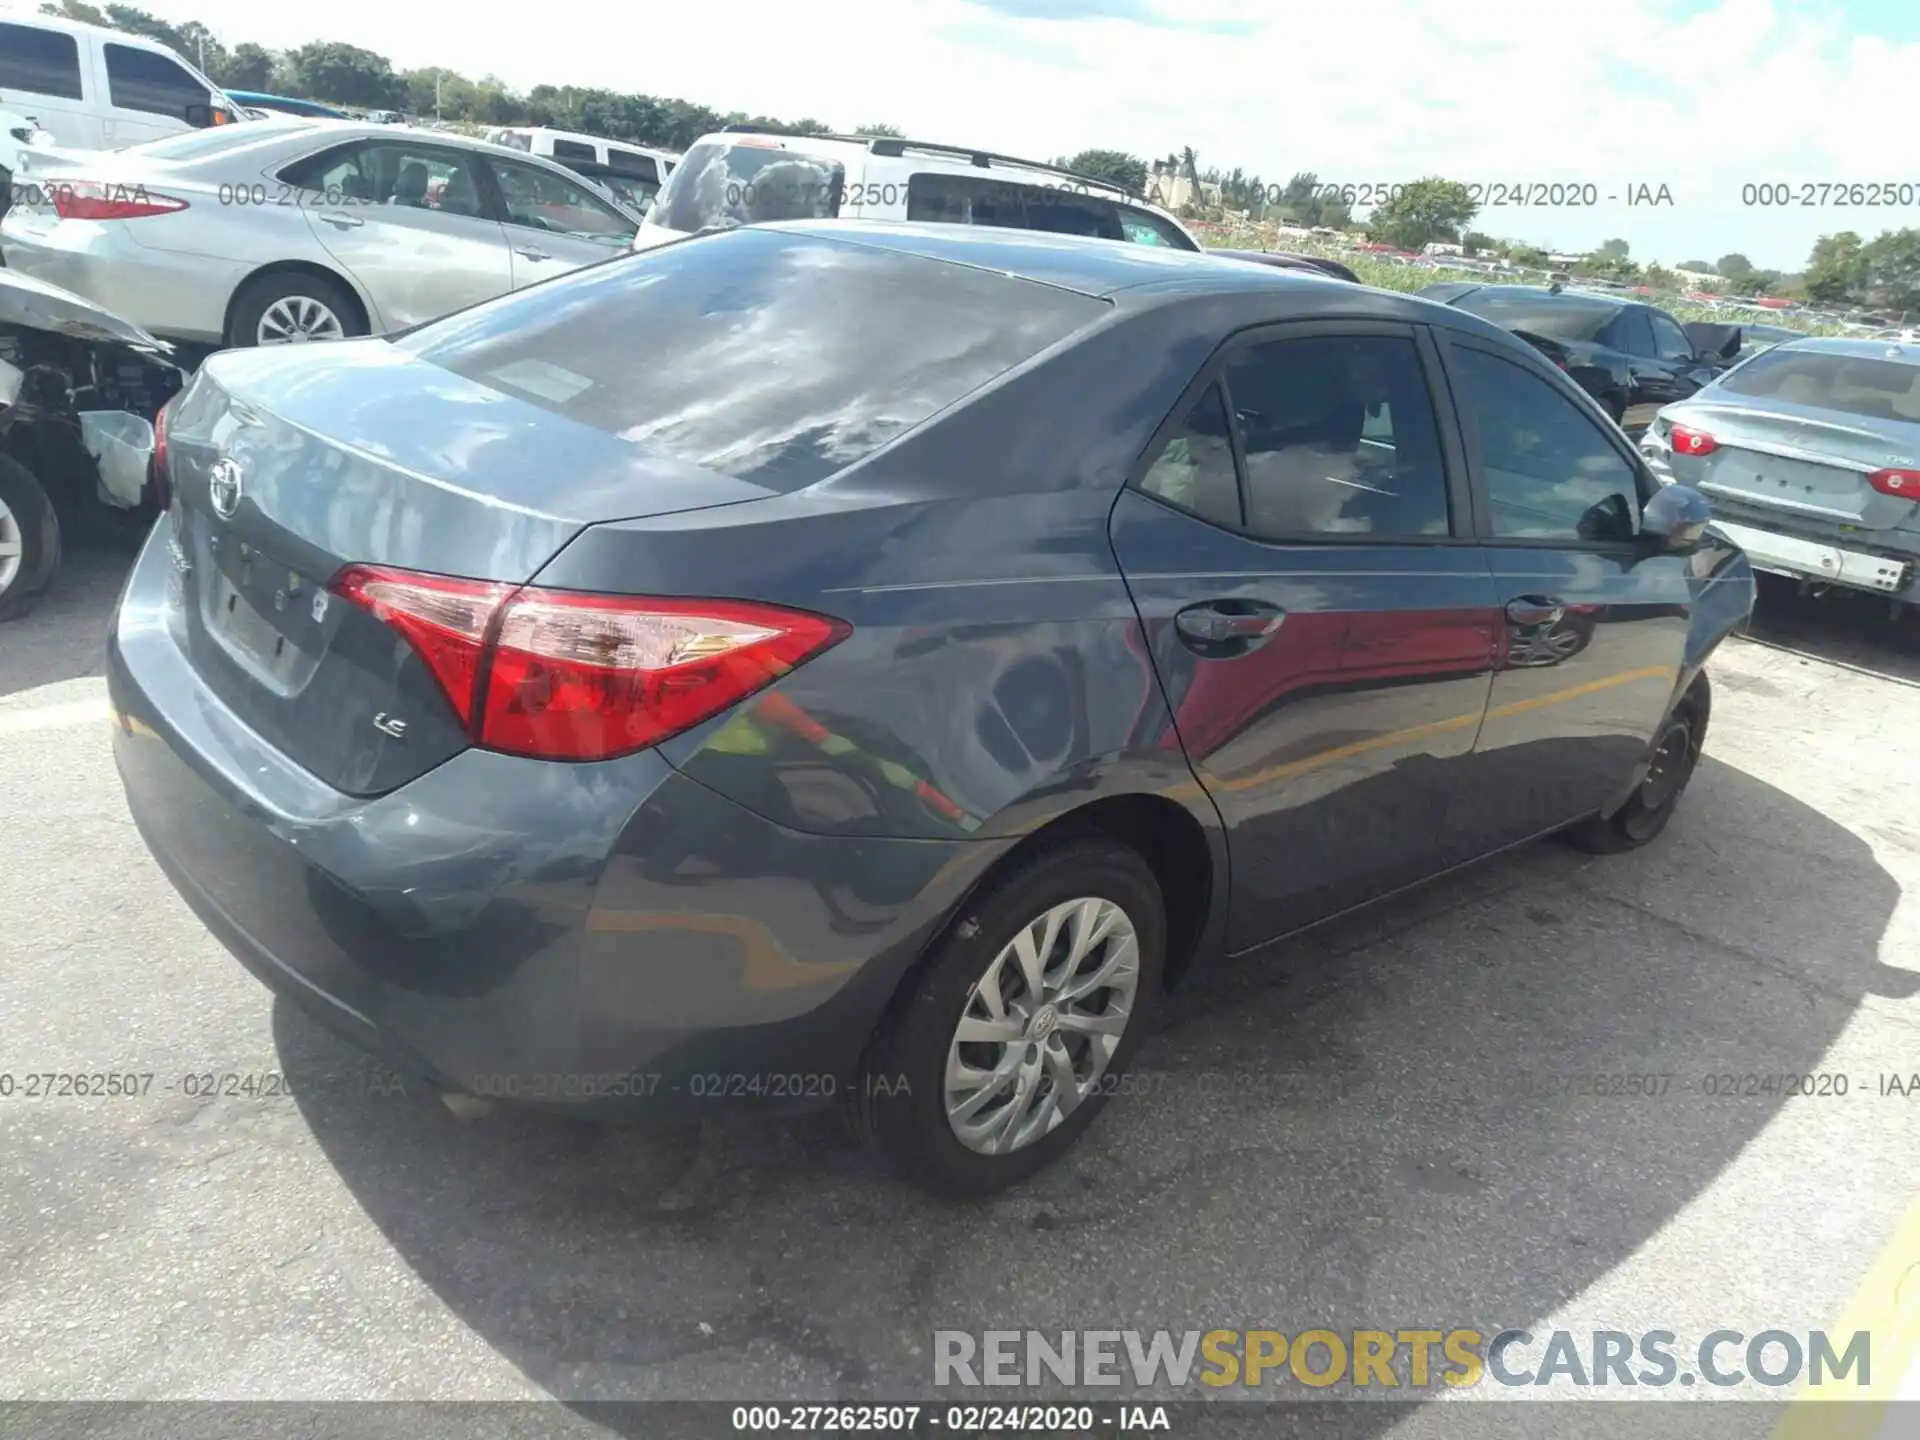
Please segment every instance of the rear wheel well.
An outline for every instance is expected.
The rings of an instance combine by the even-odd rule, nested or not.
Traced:
[[[281,261],[265,265],[246,276],[234,289],[223,317],[222,336],[231,335],[237,304],[247,288],[264,278],[285,274],[301,274],[324,280],[340,289],[351,303],[362,326],[371,334],[371,318],[364,303],[353,285],[344,275],[319,264],[302,261]]]
[[[1161,888],[1167,923],[1167,951],[1163,973],[1164,984],[1171,988],[1189,968],[1207,924],[1213,896],[1213,858],[1201,824],[1180,804],[1157,795],[1135,794],[1100,799],[1053,820],[1023,838],[983,876],[976,891],[1029,861],[1034,855],[1082,834],[1102,834],[1136,851],[1148,865]]]

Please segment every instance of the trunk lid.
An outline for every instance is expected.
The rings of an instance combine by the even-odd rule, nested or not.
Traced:
[[[469,738],[423,661],[395,631],[325,587],[349,563],[390,566],[510,585],[524,583],[586,525],[749,501],[771,493],[759,486],[665,457],[407,356],[379,339],[223,353],[209,360],[169,412],[167,430],[172,499],[165,525],[178,581],[170,600],[181,645],[209,688],[238,718],[316,776],[349,795],[373,795],[398,787],[467,747]]]
[[[1896,421],[1858,419],[1777,400],[1762,407],[1697,401],[1673,416],[1675,423],[1711,434],[1719,448],[1697,460],[1696,484],[1703,492],[1813,521],[1868,530],[1890,530],[1915,516],[1914,501],[1878,492],[1868,483],[1868,475],[1884,468],[1920,468],[1920,426]]]

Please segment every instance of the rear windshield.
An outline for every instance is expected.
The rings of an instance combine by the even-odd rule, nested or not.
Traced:
[[[775,220],[830,218],[837,215],[845,178],[844,167],[837,161],[790,150],[712,141],[695,144],[673,170],[650,218],[656,223],[685,234]]]
[[[1505,329],[1526,332],[1559,341],[1592,341],[1619,311],[1617,304],[1586,302],[1576,299],[1545,299],[1535,294],[1504,294],[1497,286],[1468,293],[1452,302],[1455,307],[1479,316]]]
[[[1920,365],[1806,349],[1777,348],[1763,351],[1731,371],[1719,383],[1720,390],[1740,396],[1771,399],[1834,411],[1857,417],[1904,422],[1920,422]]]
[[[649,448],[774,489],[798,489],[843,468],[1106,312],[1105,301],[976,269],[822,237],[752,230],[673,243],[581,271],[444,318],[394,341],[397,348],[487,387]]]

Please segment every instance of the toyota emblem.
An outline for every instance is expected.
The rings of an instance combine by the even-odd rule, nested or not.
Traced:
[[[208,479],[209,500],[214,513],[224,520],[231,520],[237,512],[242,492],[242,473],[238,464],[230,458],[222,458],[212,466]]]

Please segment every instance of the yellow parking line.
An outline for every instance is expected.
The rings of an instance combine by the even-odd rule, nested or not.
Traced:
[[[1835,1352],[1843,1351],[1850,1337],[1861,1330],[1870,1333],[1870,1383],[1861,1386],[1856,1375],[1826,1377],[1825,1384],[1806,1383],[1771,1434],[1771,1440],[1867,1440],[1879,1429],[1887,1404],[1897,1395],[1920,1350],[1920,1197],[1916,1197],[1887,1243],[1867,1271],[1840,1318],[1827,1332]],[[1826,1402],[1854,1402],[1843,1410],[1835,1410]]]

